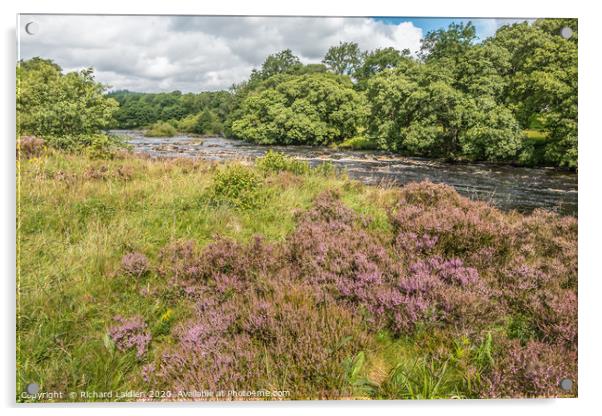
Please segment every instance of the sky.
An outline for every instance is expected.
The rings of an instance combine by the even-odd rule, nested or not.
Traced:
[[[361,50],[389,47],[400,49],[408,48],[413,53],[419,50],[421,38],[429,31],[447,27],[452,22],[473,22],[480,41],[492,35],[501,25],[526,19],[463,19],[384,17],[264,17],[172,16],[19,15],[19,59],[28,59],[36,56],[51,59],[62,67],[65,72],[93,67],[97,80],[110,86],[112,90],[127,89],[131,91],[152,92],[179,90],[183,92],[213,91],[227,88],[248,78],[253,68],[259,68],[268,55],[289,48],[305,63],[319,63],[329,47],[342,42],[357,42]],[[24,28],[32,21],[37,23],[37,32],[31,36]]]

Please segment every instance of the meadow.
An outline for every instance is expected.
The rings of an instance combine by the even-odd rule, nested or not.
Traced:
[[[108,155],[72,153],[24,146],[18,162],[17,401],[32,401],[20,395],[29,382],[39,383],[42,391],[82,392],[146,391],[145,398],[115,397],[111,400],[183,400],[191,390],[289,392],[282,396],[260,399],[380,399],[570,397],[577,396],[577,220],[538,209],[529,215],[500,211],[486,203],[461,198],[451,187],[424,182],[399,187],[360,185],[326,164],[315,168],[272,151],[252,165],[235,162],[221,164],[189,159],[153,159],[121,151]],[[565,377],[575,382],[571,391],[563,391],[558,384]]]

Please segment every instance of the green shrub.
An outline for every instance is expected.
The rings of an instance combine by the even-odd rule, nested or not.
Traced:
[[[182,118],[178,123],[178,127],[177,125],[178,130],[183,131],[181,132],[193,133],[196,124],[197,124],[199,116],[198,114],[192,114]]]
[[[210,189],[210,197],[214,202],[221,203],[225,203],[236,208],[245,209],[254,208],[259,206],[263,195],[262,182],[260,177],[251,169],[247,167],[239,165],[232,165],[216,172],[213,183]]]
[[[175,127],[170,124],[166,122],[157,122],[152,125],[149,129],[145,131],[144,135],[147,137],[172,137],[176,135],[177,131]]]
[[[298,160],[286,155],[283,153],[270,150],[262,157],[257,159],[256,164],[262,170],[268,172],[276,172],[287,171],[299,175],[308,173],[310,169],[308,162]]]
[[[46,136],[45,139],[47,146],[64,151],[77,153],[82,152],[94,159],[107,159],[112,158],[117,150],[121,148],[127,148],[126,139],[120,136],[101,134],[62,135],[58,136]]]
[[[365,136],[360,135],[353,137],[346,140],[336,146],[338,148],[344,149],[359,150],[375,150],[379,147],[376,141],[372,140]]]
[[[330,161],[326,161],[319,164],[312,169],[313,173],[327,177],[336,175],[336,167],[333,162]]]
[[[117,149],[122,143],[119,138],[115,137],[108,136],[103,134],[95,135],[90,137],[89,144],[86,146],[85,151],[88,156],[93,159],[112,159],[114,156]]]

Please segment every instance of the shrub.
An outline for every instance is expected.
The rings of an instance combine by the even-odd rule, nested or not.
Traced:
[[[96,134],[65,135],[57,136],[46,136],[46,141],[49,147],[70,152],[83,152],[92,158],[103,159],[109,159],[114,157],[118,150],[123,149],[128,147],[124,137],[113,135],[107,135],[100,133]]]
[[[148,137],[174,137],[177,133],[176,128],[170,124],[166,122],[157,122],[150,126],[150,128],[145,131],[144,135]]]
[[[158,363],[154,387],[178,391],[193,388],[215,391],[222,390],[248,390],[250,386],[260,386],[268,384],[279,386],[296,386],[291,390],[292,398],[296,399],[341,397],[346,387],[343,367],[341,363],[345,357],[358,351],[367,341],[361,325],[354,321],[351,313],[332,304],[319,304],[306,288],[284,284],[270,283],[268,292],[258,296],[252,291],[237,291],[237,296],[222,298],[203,287],[198,287],[199,293],[192,319],[180,325],[175,331],[177,343],[162,354]],[[252,253],[242,256],[248,261]]]
[[[378,146],[377,142],[363,135],[359,135],[348,139],[338,144],[337,143],[337,148],[345,149],[358,150],[377,150]]]
[[[144,254],[137,252],[133,252],[127,254],[122,258],[121,265],[122,270],[127,274],[133,277],[140,277],[146,273],[149,269],[149,262],[147,258]]]
[[[257,159],[256,162],[257,166],[262,170],[268,172],[276,172],[287,171],[299,175],[308,173],[310,169],[308,162],[297,160],[280,152],[270,150],[262,157]]]
[[[258,207],[262,201],[262,197],[265,196],[262,186],[262,180],[252,169],[239,165],[232,165],[217,171],[214,176],[212,185],[209,191],[209,194],[212,200],[218,203],[226,203],[236,208],[247,209]]]
[[[120,351],[126,351],[132,349],[136,349],[136,355],[139,359],[145,354],[152,337],[150,333],[147,329],[147,326],[142,317],[138,316],[135,316],[131,318],[124,318],[121,316],[115,316],[114,320],[117,324],[109,329],[109,335],[112,340]]]
[[[116,148],[114,139],[108,136],[104,135],[95,135],[91,137],[90,141],[85,150],[89,157],[93,159],[111,159],[114,157]]]
[[[567,378],[576,381],[576,350],[567,350],[536,341],[529,341],[525,347],[515,340],[506,342],[502,345],[503,353],[498,354],[494,360],[495,364],[490,374],[486,376],[482,394],[486,397],[494,398],[557,397],[570,394],[561,390],[559,386],[561,380]]]

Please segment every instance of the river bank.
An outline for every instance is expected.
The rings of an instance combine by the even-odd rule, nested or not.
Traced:
[[[532,168],[484,163],[448,163],[444,161],[412,157],[404,157],[381,151],[362,151],[304,146],[262,146],[222,137],[200,137],[184,135],[168,138],[146,138],[141,131],[127,130],[116,130],[111,133],[126,136],[134,151],[157,157],[185,157],[216,161],[239,160],[253,160],[264,155],[270,149],[309,162],[312,166],[329,161],[340,170],[348,173],[349,177],[370,185],[385,183],[393,185],[399,185],[426,180],[452,186],[462,195],[472,199],[486,201],[503,210],[515,210],[525,213],[541,208],[567,215],[577,216],[578,195],[577,174],[553,168]]]

